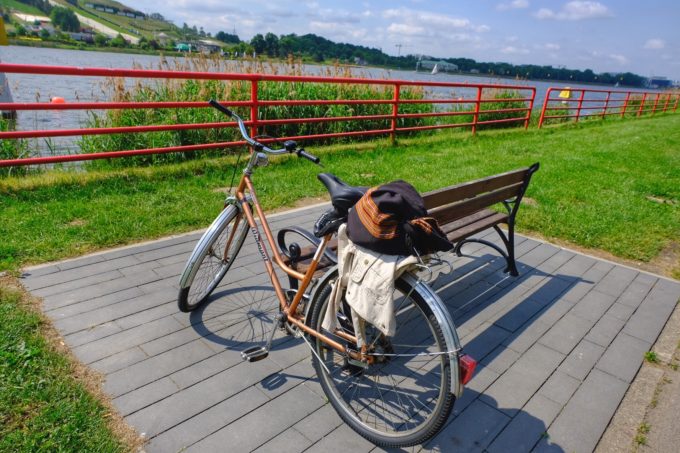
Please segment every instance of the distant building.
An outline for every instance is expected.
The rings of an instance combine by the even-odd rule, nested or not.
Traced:
[[[196,49],[201,52],[206,53],[216,53],[221,51],[221,46],[217,42],[209,40],[200,40],[196,45]]]
[[[648,79],[648,86],[651,88],[670,88],[672,85],[672,81],[669,79],[665,77],[659,76],[653,76]]]

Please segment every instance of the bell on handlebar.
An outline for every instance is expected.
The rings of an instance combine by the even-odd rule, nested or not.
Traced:
[[[256,156],[255,163],[256,166],[260,167],[264,167],[268,165],[269,164],[268,157],[265,152],[258,152]]]
[[[289,153],[295,151],[297,147],[297,143],[295,141],[291,140],[286,140],[283,145],[284,145],[285,150],[289,152]]]

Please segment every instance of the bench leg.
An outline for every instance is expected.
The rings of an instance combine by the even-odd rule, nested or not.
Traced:
[[[482,244],[492,248],[501,254],[506,261],[507,265],[503,272],[515,277],[519,275],[515,262],[514,251],[514,232],[512,226],[509,224],[509,233],[507,237],[500,228],[496,224],[493,227],[501,238],[506,248],[507,252],[494,243],[482,239],[472,238],[467,238],[460,241],[455,246],[454,251],[457,256],[462,256],[461,249],[462,245],[469,242],[474,242]]]

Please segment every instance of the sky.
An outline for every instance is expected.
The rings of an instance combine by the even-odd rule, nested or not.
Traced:
[[[389,55],[422,54],[437,57],[465,57],[483,61],[562,66],[572,69],[591,69],[597,72],[632,72],[644,76],[663,76],[680,81],[680,0],[605,0],[599,1],[565,0],[462,0],[455,1],[397,0],[358,1],[348,0],[251,0],[245,1],[217,0],[144,0],[127,3],[147,13],[158,12],[179,26],[186,23],[212,33],[219,31],[236,32],[242,40],[250,40],[256,33],[299,34],[313,33],[337,42],[344,42],[378,48]]]

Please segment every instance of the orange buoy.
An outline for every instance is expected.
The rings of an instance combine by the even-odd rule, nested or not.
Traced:
[[[62,104],[66,102],[64,98],[55,96],[51,98],[50,102],[54,104]]]

